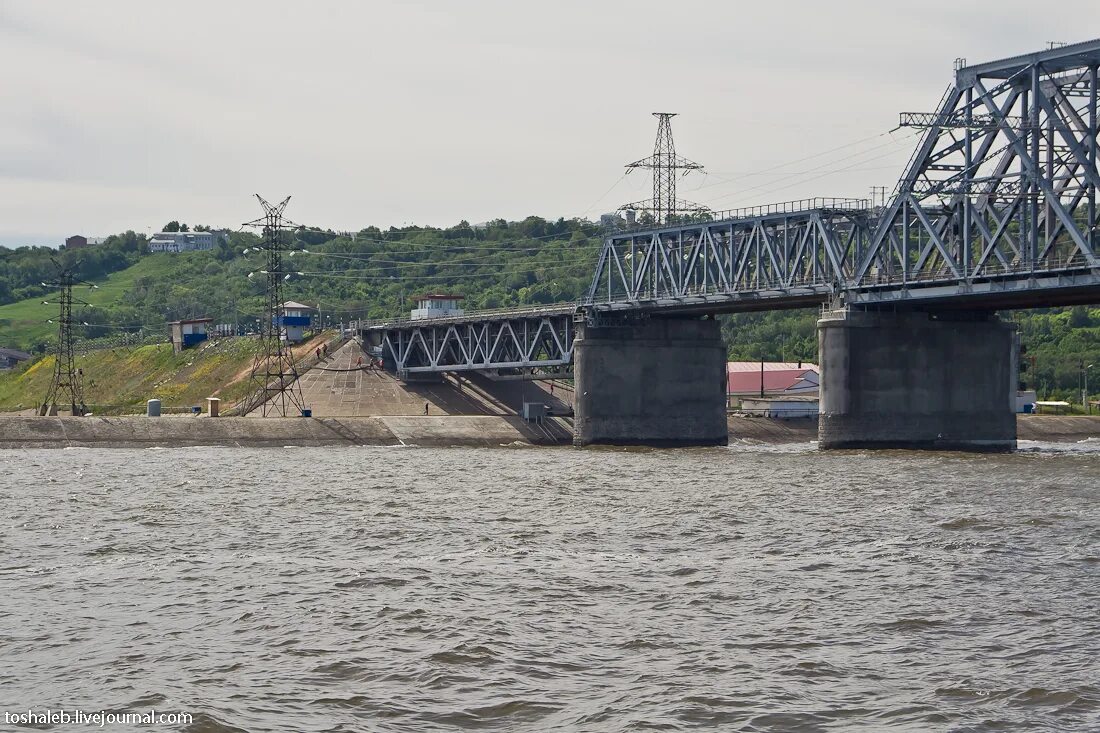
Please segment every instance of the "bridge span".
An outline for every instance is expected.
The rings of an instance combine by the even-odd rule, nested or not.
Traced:
[[[999,449],[1014,446],[1018,348],[1013,330],[996,319],[995,310],[1100,302],[1100,219],[1097,208],[1099,39],[972,66],[961,64],[935,112],[901,113],[900,124],[924,132],[888,203],[874,208],[860,199],[818,199],[725,212],[644,230],[613,233],[606,238],[586,297],[580,302],[416,321],[369,323],[364,332],[403,378],[466,369],[514,377],[574,376],[577,382],[576,442],[724,443],[724,350],[714,314],[824,305],[828,310],[819,323],[819,358],[822,366],[820,435],[822,447],[902,445]]]

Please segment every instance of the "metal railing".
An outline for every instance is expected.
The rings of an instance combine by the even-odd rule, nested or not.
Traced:
[[[558,314],[571,311],[584,304],[583,299],[549,304],[531,305],[467,311],[460,315],[420,318],[402,317],[375,319],[364,319],[352,323],[356,330],[381,327],[407,327],[419,325],[436,325],[440,324],[503,318]]]
[[[786,214],[802,213],[813,210],[869,212],[874,208],[870,199],[841,197],[815,197],[740,208],[711,211],[679,217],[674,221],[659,223],[651,222],[647,223],[639,222],[608,233],[608,236],[628,235],[640,231],[658,231],[686,225],[758,218]]]

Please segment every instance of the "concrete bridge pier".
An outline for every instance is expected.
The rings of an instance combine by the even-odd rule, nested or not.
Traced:
[[[827,312],[818,322],[819,354],[821,370],[819,447],[825,449],[854,448],[907,448],[982,451],[1004,451],[1016,448],[1015,400],[1018,375],[1018,350],[1015,326],[1000,321],[993,313],[947,311],[933,312],[899,312],[842,310]]]
[[[596,325],[578,322],[574,343],[575,387],[574,445],[582,446],[593,444],[678,446],[724,445],[729,441],[726,417],[726,349],[717,320],[658,318]]]

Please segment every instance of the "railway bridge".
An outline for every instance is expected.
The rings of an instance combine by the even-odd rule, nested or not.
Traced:
[[[972,66],[961,64],[935,112],[901,113],[900,125],[924,130],[919,143],[886,205],[848,199],[817,199],[717,213],[650,229],[611,234],[605,241],[586,297],[580,302],[425,320],[399,320],[365,325],[364,335],[407,380],[450,371],[479,370],[514,378],[574,375],[576,382],[575,443],[720,444],[726,442],[724,348],[715,314],[815,306],[824,309],[818,324],[821,373],[821,447],[929,447],[1001,450],[1014,448],[1018,345],[1013,327],[997,319],[996,310],[1100,303],[1100,219],[1097,211],[1098,85],[1100,39]]]

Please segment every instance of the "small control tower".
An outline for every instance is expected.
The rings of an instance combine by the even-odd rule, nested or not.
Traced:
[[[414,320],[452,316],[458,316],[464,313],[460,303],[465,297],[461,295],[443,294],[427,294],[416,297],[417,307],[412,310],[410,316]]]
[[[276,325],[282,333],[282,338],[291,343],[299,343],[305,340],[305,331],[311,327],[311,318],[316,309],[308,305],[292,301],[288,301],[283,304],[281,315],[277,319]]]

